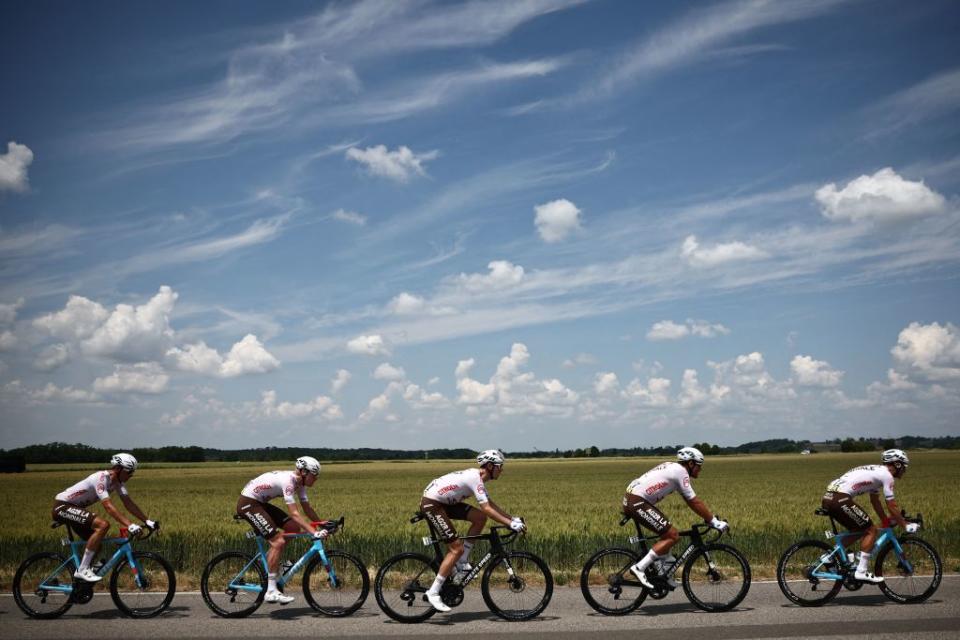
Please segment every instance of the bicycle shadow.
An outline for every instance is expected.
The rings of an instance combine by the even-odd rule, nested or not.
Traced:
[[[119,619],[130,620],[131,618],[119,610],[113,609],[106,609],[75,617],[79,618],[93,620],[112,620]],[[173,618],[184,618],[189,617],[190,608],[185,606],[175,607],[171,606],[155,617],[156,619]]]
[[[624,617],[637,614],[650,617],[656,617],[662,615],[670,615],[684,613],[708,613],[687,602],[676,603],[652,606],[644,606],[631,613]],[[753,611],[754,607],[747,607],[740,605],[729,611],[732,612],[746,612]],[[591,612],[586,615],[599,618],[606,618],[611,617],[597,612]]]
[[[426,620],[423,624],[440,627],[479,621],[496,622],[508,623],[512,625],[517,623],[513,621],[506,620],[488,611],[482,611],[468,612],[464,611],[449,614],[444,617],[439,617],[435,616]],[[542,615],[530,620],[522,622],[529,623],[553,621],[559,619],[557,616],[544,616]]]
[[[326,619],[331,618],[322,614],[309,607],[300,607],[294,608],[285,607],[268,612],[264,617],[274,620],[294,620],[306,617],[322,619]],[[376,617],[378,614],[372,611],[361,608],[361,609],[344,618],[367,618]]]

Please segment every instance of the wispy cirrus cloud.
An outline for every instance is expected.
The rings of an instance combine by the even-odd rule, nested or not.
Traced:
[[[926,121],[943,117],[960,109],[960,68],[954,68],[934,75],[918,83],[889,96],[866,108],[865,113],[874,124],[868,136],[872,138],[890,134]]]

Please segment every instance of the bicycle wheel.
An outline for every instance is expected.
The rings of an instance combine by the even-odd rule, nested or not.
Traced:
[[[211,560],[205,568],[201,578],[201,591],[204,602],[217,615],[229,618],[238,618],[247,616],[254,612],[261,604],[265,595],[267,584],[267,577],[260,558],[234,551],[229,551],[220,554]],[[259,590],[249,589],[258,586]]]
[[[13,594],[16,603],[23,612],[32,618],[47,619],[55,618],[66,612],[72,605],[69,592],[50,589],[49,587],[65,587],[73,584],[74,562],[54,552],[45,552],[30,556],[20,565],[15,574],[13,582]]]
[[[369,576],[365,565],[357,557],[342,551],[325,551],[329,565],[325,565],[316,555],[306,568],[302,581],[304,597],[311,607],[322,614],[333,617],[344,617],[353,613],[363,605],[369,592]]]
[[[922,602],[929,598],[938,588],[942,577],[942,562],[936,550],[927,542],[918,538],[907,537],[900,540],[902,555],[896,553],[892,545],[887,545],[879,552],[876,562],[876,575],[884,577],[884,581],[879,585],[884,594],[893,601],[900,603],[915,603]]]
[[[174,596],[176,588],[176,577],[173,569],[167,561],[156,553],[136,551],[134,555],[136,569],[130,568],[127,559],[121,560],[113,570],[110,580],[110,591],[112,599],[119,610],[129,616],[137,618],[149,618],[159,615],[168,607]]]
[[[843,581],[814,576],[814,572],[823,572],[838,573],[840,569],[836,561],[834,547],[822,541],[810,539],[797,542],[784,552],[777,565],[777,581],[781,590],[790,601],[801,606],[821,606],[835,597],[842,587]]]
[[[425,594],[435,580],[438,564],[433,560],[421,554],[413,553],[402,553],[387,560],[378,571],[374,585],[374,594],[380,608],[392,619],[402,623],[415,623],[424,621],[437,612],[427,601]]]
[[[682,585],[689,600],[700,609],[710,612],[720,612],[732,610],[743,600],[749,591],[751,580],[751,571],[747,559],[735,548],[727,544],[711,543],[697,549],[684,564],[682,576]]]
[[[510,551],[495,559],[482,574],[481,591],[484,600],[491,611],[502,618],[512,621],[529,620],[539,615],[547,606],[552,596],[553,586],[553,578],[549,568],[543,560],[534,554],[523,551]]]
[[[596,552],[584,565],[580,578],[581,591],[586,602],[597,612],[607,615],[625,615],[637,609],[646,598],[647,592],[636,580],[629,571],[629,567],[639,561],[639,556],[630,549],[618,548],[608,548]]]

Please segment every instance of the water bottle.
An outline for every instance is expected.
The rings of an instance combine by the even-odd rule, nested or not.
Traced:
[[[282,568],[281,575],[285,574],[290,571],[294,565],[293,561],[287,560],[282,563]]]
[[[850,565],[852,566],[856,564],[856,560],[855,553],[851,552],[847,552],[847,558]]]
[[[102,559],[97,559],[90,567],[91,571],[95,573],[95,574],[99,574],[100,570],[104,567],[105,561]]]
[[[677,558],[670,552],[661,562],[661,571],[662,575],[668,575],[673,568],[677,561]]]

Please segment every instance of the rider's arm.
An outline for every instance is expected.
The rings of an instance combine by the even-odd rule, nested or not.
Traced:
[[[120,494],[121,499],[127,511],[144,522],[148,520],[147,516],[143,512],[128,494]]]
[[[301,500],[300,504],[303,509],[304,514],[313,521],[321,521],[321,519],[317,513],[312,507],[308,500]]]
[[[122,514],[112,502],[109,498],[106,498],[101,500],[102,505],[109,515],[118,522],[121,526],[128,527],[132,522]]]
[[[699,497],[695,497],[687,501],[687,506],[705,520],[704,521],[709,523],[713,520],[714,516],[713,514],[704,502]]]
[[[292,519],[299,524],[304,531],[311,533],[315,533],[315,530],[311,523],[300,511],[296,502],[286,504]]]
[[[490,518],[501,524],[508,526],[511,524],[511,517],[504,511],[497,506],[492,500],[488,500],[487,502],[479,503],[479,507],[482,512]]]
[[[886,518],[886,514],[884,510],[882,501],[879,493],[870,493],[869,495],[871,504],[878,516],[881,521]]]
[[[886,501],[887,507],[891,516],[900,527],[907,527],[907,522],[904,518],[899,507],[893,498],[888,498]],[[877,495],[877,502],[879,502],[879,495]],[[873,497],[872,493],[871,497]]]

